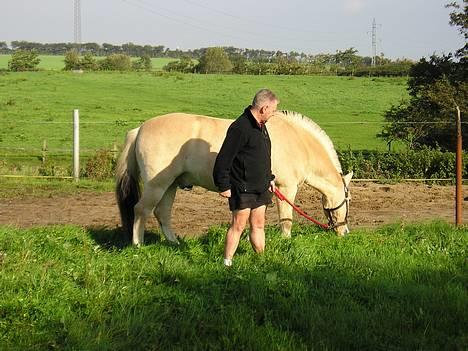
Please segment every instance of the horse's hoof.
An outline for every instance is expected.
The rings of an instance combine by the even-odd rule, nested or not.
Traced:
[[[168,238],[168,242],[171,244],[178,246],[180,245],[180,242],[176,239],[173,240],[169,239]]]

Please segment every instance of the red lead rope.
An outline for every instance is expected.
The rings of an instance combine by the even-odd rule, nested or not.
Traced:
[[[329,229],[329,225],[319,222],[308,215],[293,203],[289,200],[280,192],[278,188],[276,188],[274,192],[278,199],[282,201],[286,201],[296,212],[305,218],[319,226],[327,230]]]

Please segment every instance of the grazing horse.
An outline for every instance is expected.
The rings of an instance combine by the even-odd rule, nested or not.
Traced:
[[[195,185],[213,191],[217,191],[212,178],[212,171],[216,158],[232,120],[214,118],[205,116],[181,113],[173,113],[149,119],[139,127],[128,132],[123,150],[118,161],[116,172],[116,194],[123,226],[135,245],[141,245],[144,240],[144,226],[149,216],[154,213],[166,238],[173,242],[177,242],[177,237],[171,229],[171,212],[177,188],[190,188]],[[340,236],[348,232],[347,222],[349,207],[349,194],[348,187],[353,173],[343,176],[340,163],[331,140],[319,126],[303,115],[294,112],[284,111],[275,113],[267,123],[272,145],[272,169],[278,189],[289,199],[294,200],[299,186],[304,183],[310,185],[322,194],[322,204],[330,225]],[[290,237],[292,224],[292,209],[285,201],[277,201],[281,231],[285,237]],[[143,191],[141,195],[139,185],[140,177],[143,183]]]

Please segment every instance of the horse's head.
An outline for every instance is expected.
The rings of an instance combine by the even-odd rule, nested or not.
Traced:
[[[350,205],[351,196],[349,190],[349,186],[351,179],[353,175],[353,172],[351,172],[346,175],[342,176],[343,188],[342,192],[339,192],[335,199],[328,198],[325,196],[322,197],[322,203],[324,212],[328,219],[328,224],[330,228],[334,230],[338,235],[343,236],[349,232],[348,225],[349,203]]]

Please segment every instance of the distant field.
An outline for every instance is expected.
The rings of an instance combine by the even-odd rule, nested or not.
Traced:
[[[29,173],[25,168],[30,162],[38,163],[43,140],[47,140],[50,158],[65,152],[68,165],[72,146],[72,109],[80,108],[81,130],[80,140],[83,155],[89,150],[111,148],[114,144],[121,145],[128,130],[137,126],[151,117],[175,111],[194,113],[233,119],[249,104],[255,91],[263,87],[269,87],[278,93],[281,101],[280,108],[299,112],[311,118],[324,128],[339,149],[386,149],[386,144],[374,136],[380,131],[383,111],[407,96],[405,78],[359,78],[312,76],[255,76],[180,74],[135,72],[95,72],[78,74],[58,71],[40,71],[42,72],[0,73],[0,162],[3,158],[11,167]],[[370,122],[362,124],[355,122]]]
[[[40,55],[39,57],[41,61],[38,67],[45,70],[62,70],[64,66],[64,56],[52,56]],[[168,63],[176,60],[172,58],[151,58],[153,70],[159,70]],[[0,55],[0,69],[4,69],[8,68],[8,62],[12,56],[9,55]]]

